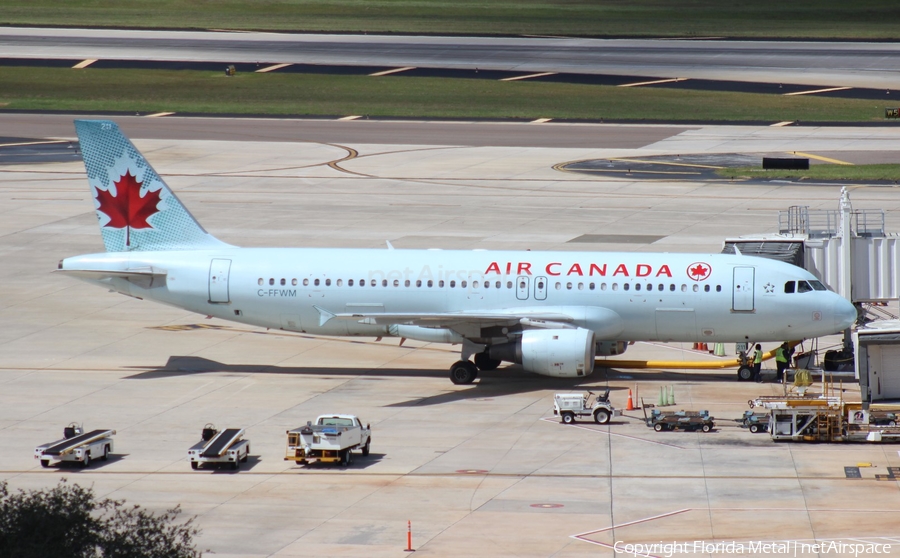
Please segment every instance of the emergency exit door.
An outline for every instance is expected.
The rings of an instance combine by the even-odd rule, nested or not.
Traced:
[[[547,297],[547,288],[548,283],[546,277],[535,277],[534,284],[534,298],[537,300],[545,300]]]
[[[733,271],[733,305],[732,309],[735,311],[752,311],[755,309],[754,292],[754,287],[755,267],[735,267]]]
[[[516,278],[517,292],[517,299],[522,300],[527,300],[529,297],[529,289],[530,277],[526,276],[520,276]]]
[[[229,292],[229,279],[231,260],[223,259],[212,259],[209,271],[209,303],[230,303]]]

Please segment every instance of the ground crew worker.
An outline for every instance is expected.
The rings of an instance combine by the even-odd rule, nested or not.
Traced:
[[[760,374],[763,354],[760,344],[755,344],[755,350],[753,356],[753,379],[757,382],[761,382]]]
[[[782,383],[784,379],[784,371],[789,365],[789,346],[787,342],[785,342],[777,348],[775,352],[775,356],[777,368],[777,379],[778,383]]]

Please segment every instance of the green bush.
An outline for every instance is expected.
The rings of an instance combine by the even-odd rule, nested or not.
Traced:
[[[193,518],[181,524],[174,523],[181,511],[179,506],[158,515],[137,506],[126,506],[124,501],[107,499],[97,500],[91,488],[85,488],[62,479],[55,487],[40,490],[9,492],[6,482],[0,482],[0,556],[14,558],[44,558],[48,556],[59,556],[69,558],[195,558],[200,556],[193,543],[193,538],[200,532],[193,524]]]

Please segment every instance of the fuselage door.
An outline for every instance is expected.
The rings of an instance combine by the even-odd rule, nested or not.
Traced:
[[[548,284],[546,277],[536,277],[534,283],[534,298],[537,300],[546,300],[547,296],[547,292]]]
[[[755,267],[742,266],[740,267],[735,267],[733,271],[733,305],[732,309],[735,311],[752,311],[755,309],[754,302],[754,281]]]
[[[530,277],[526,276],[520,276],[516,278],[517,290],[517,299],[522,300],[527,300],[529,297],[530,286],[529,285],[530,281]]]
[[[231,260],[223,259],[212,259],[209,271],[209,302],[214,303],[230,303],[229,292],[229,279]]]

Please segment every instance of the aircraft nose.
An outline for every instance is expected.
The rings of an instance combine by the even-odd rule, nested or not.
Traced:
[[[834,312],[835,328],[838,330],[844,330],[851,327],[856,321],[858,316],[856,307],[851,303],[842,297],[838,297],[834,305]]]

